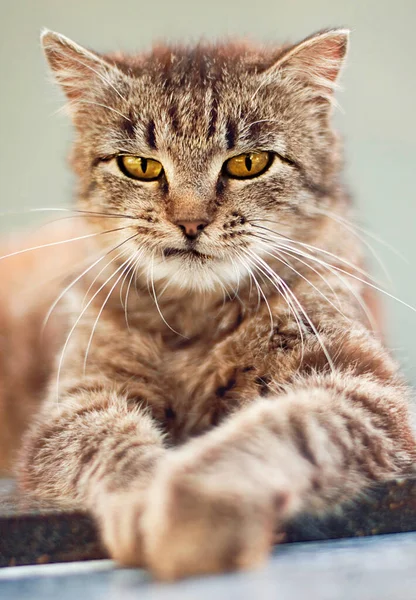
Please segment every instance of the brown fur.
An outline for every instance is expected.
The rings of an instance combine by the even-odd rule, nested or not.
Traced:
[[[0,375],[0,474],[10,473],[23,433],[38,409],[54,364],[54,357],[61,346],[64,332],[64,321],[55,313],[42,333],[42,324],[47,310],[59,292],[63,283],[76,263],[85,260],[88,238],[72,243],[70,254],[64,244],[28,252],[29,248],[51,244],[82,235],[82,227],[65,224],[49,225],[34,233],[11,236],[8,242],[4,241],[0,249],[0,256],[15,255],[0,260]],[[85,229],[84,235],[89,235]]]
[[[168,579],[199,573],[251,567],[264,559],[272,543],[274,530],[283,528],[288,519],[304,509],[323,513],[358,494],[367,484],[411,469],[415,456],[415,444],[408,418],[408,390],[389,354],[370,327],[362,301],[365,287],[360,246],[349,228],[341,224],[350,213],[350,202],[340,180],[341,158],[339,143],[329,123],[333,91],[346,51],[346,31],[321,32],[294,47],[269,49],[237,45],[160,48],[138,57],[94,54],[53,33],[43,37],[47,58],[67,95],[77,134],[71,161],[78,178],[78,208],[89,212],[84,219],[97,235],[95,249],[103,258],[64,295],[68,327],[64,351],[58,353],[47,399],[25,439],[18,470],[22,487],[38,496],[73,499],[94,512],[111,555],[125,564],[146,564],[158,577]],[[254,179],[234,180],[226,178],[221,166],[230,157],[253,150],[269,150],[277,155],[269,170]],[[152,184],[127,178],[117,167],[117,154],[129,154],[158,159],[164,166],[164,175]],[[186,221],[208,223],[198,238],[190,243],[176,223]],[[102,273],[101,266],[114,259]]]

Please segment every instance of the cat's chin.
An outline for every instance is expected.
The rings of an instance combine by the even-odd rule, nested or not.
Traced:
[[[220,290],[230,292],[235,292],[239,284],[248,274],[244,266],[231,260],[215,258],[198,252],[176,251],[172,252],[168,249],[163,256],[155,258],[149,273],[155,282],[161,282],[165,281],[167,285],[189,291],[211,291]]]

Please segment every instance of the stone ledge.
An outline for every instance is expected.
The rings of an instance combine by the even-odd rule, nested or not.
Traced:
[[[77,508],[68,504],[39,502],[20,496],[11,480],[0,480],[0,567],[17,565],[38,564],[49,562],[63,562],[107,558],[106,552],[99,542],[95,525],[91,517]],[[416,477],[385,482],[369,490],[357,501],[324,518],[319,518],[305,514],[296,519],[278,539],[282,543],[365,536],[397,532],[416,531]]]

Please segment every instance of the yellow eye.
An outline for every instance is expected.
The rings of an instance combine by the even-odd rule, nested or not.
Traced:
[[[249,178],[257,176],[266,171],[270,166],[273,160],[273,154],[264,150],[263,152],[254,152],[246,153],[230,158],[224,165],[225,173],[234,178]]]
[[[125,155],[123,156],[119,156],[117,160],[120,170],[127,176],[136,179],[146,181],[151,181],[156,179],[163,173],[163,167],[161,163],[153,159],[134,156]]]

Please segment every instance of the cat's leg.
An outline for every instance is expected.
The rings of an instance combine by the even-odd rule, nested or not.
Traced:
[[[83,508],[91,511],[98,521],[104,538],[111,537],[113,544],[114,556],[124,563],[141,563],[141,538],[138,525],[143,499],[158,462],[165,454],[163,435],[149,412],[137,405],[132,408],[123,396],[112,389],[98,384],[96,391],[81,391],[85,384],[79,383],[80,392],[72,394],[70,399],[63,397],[58,407],[49,402],[37,422],[27,434],[21,454],[19,474],[21,487],[35,496],[75,501]]]
[[[365,376],[357,377],[338,374],[300,379],[288,393],[266,399],[260,399],[230,418],[216,429],[174,451],[161,463],[151,486],[141,525],[144,536],[143,541],[147,565],[159,578],[172,579],[193,574],[218,572],[254,566],[265,559],[273,542],[275,531],[283,528],[294,515],[303,511],[325,512],[344,500],[352,498],[370,483],[410,469],[416,456],[414,439],[408,422],[405,389],[399,384],[383,385]]]

